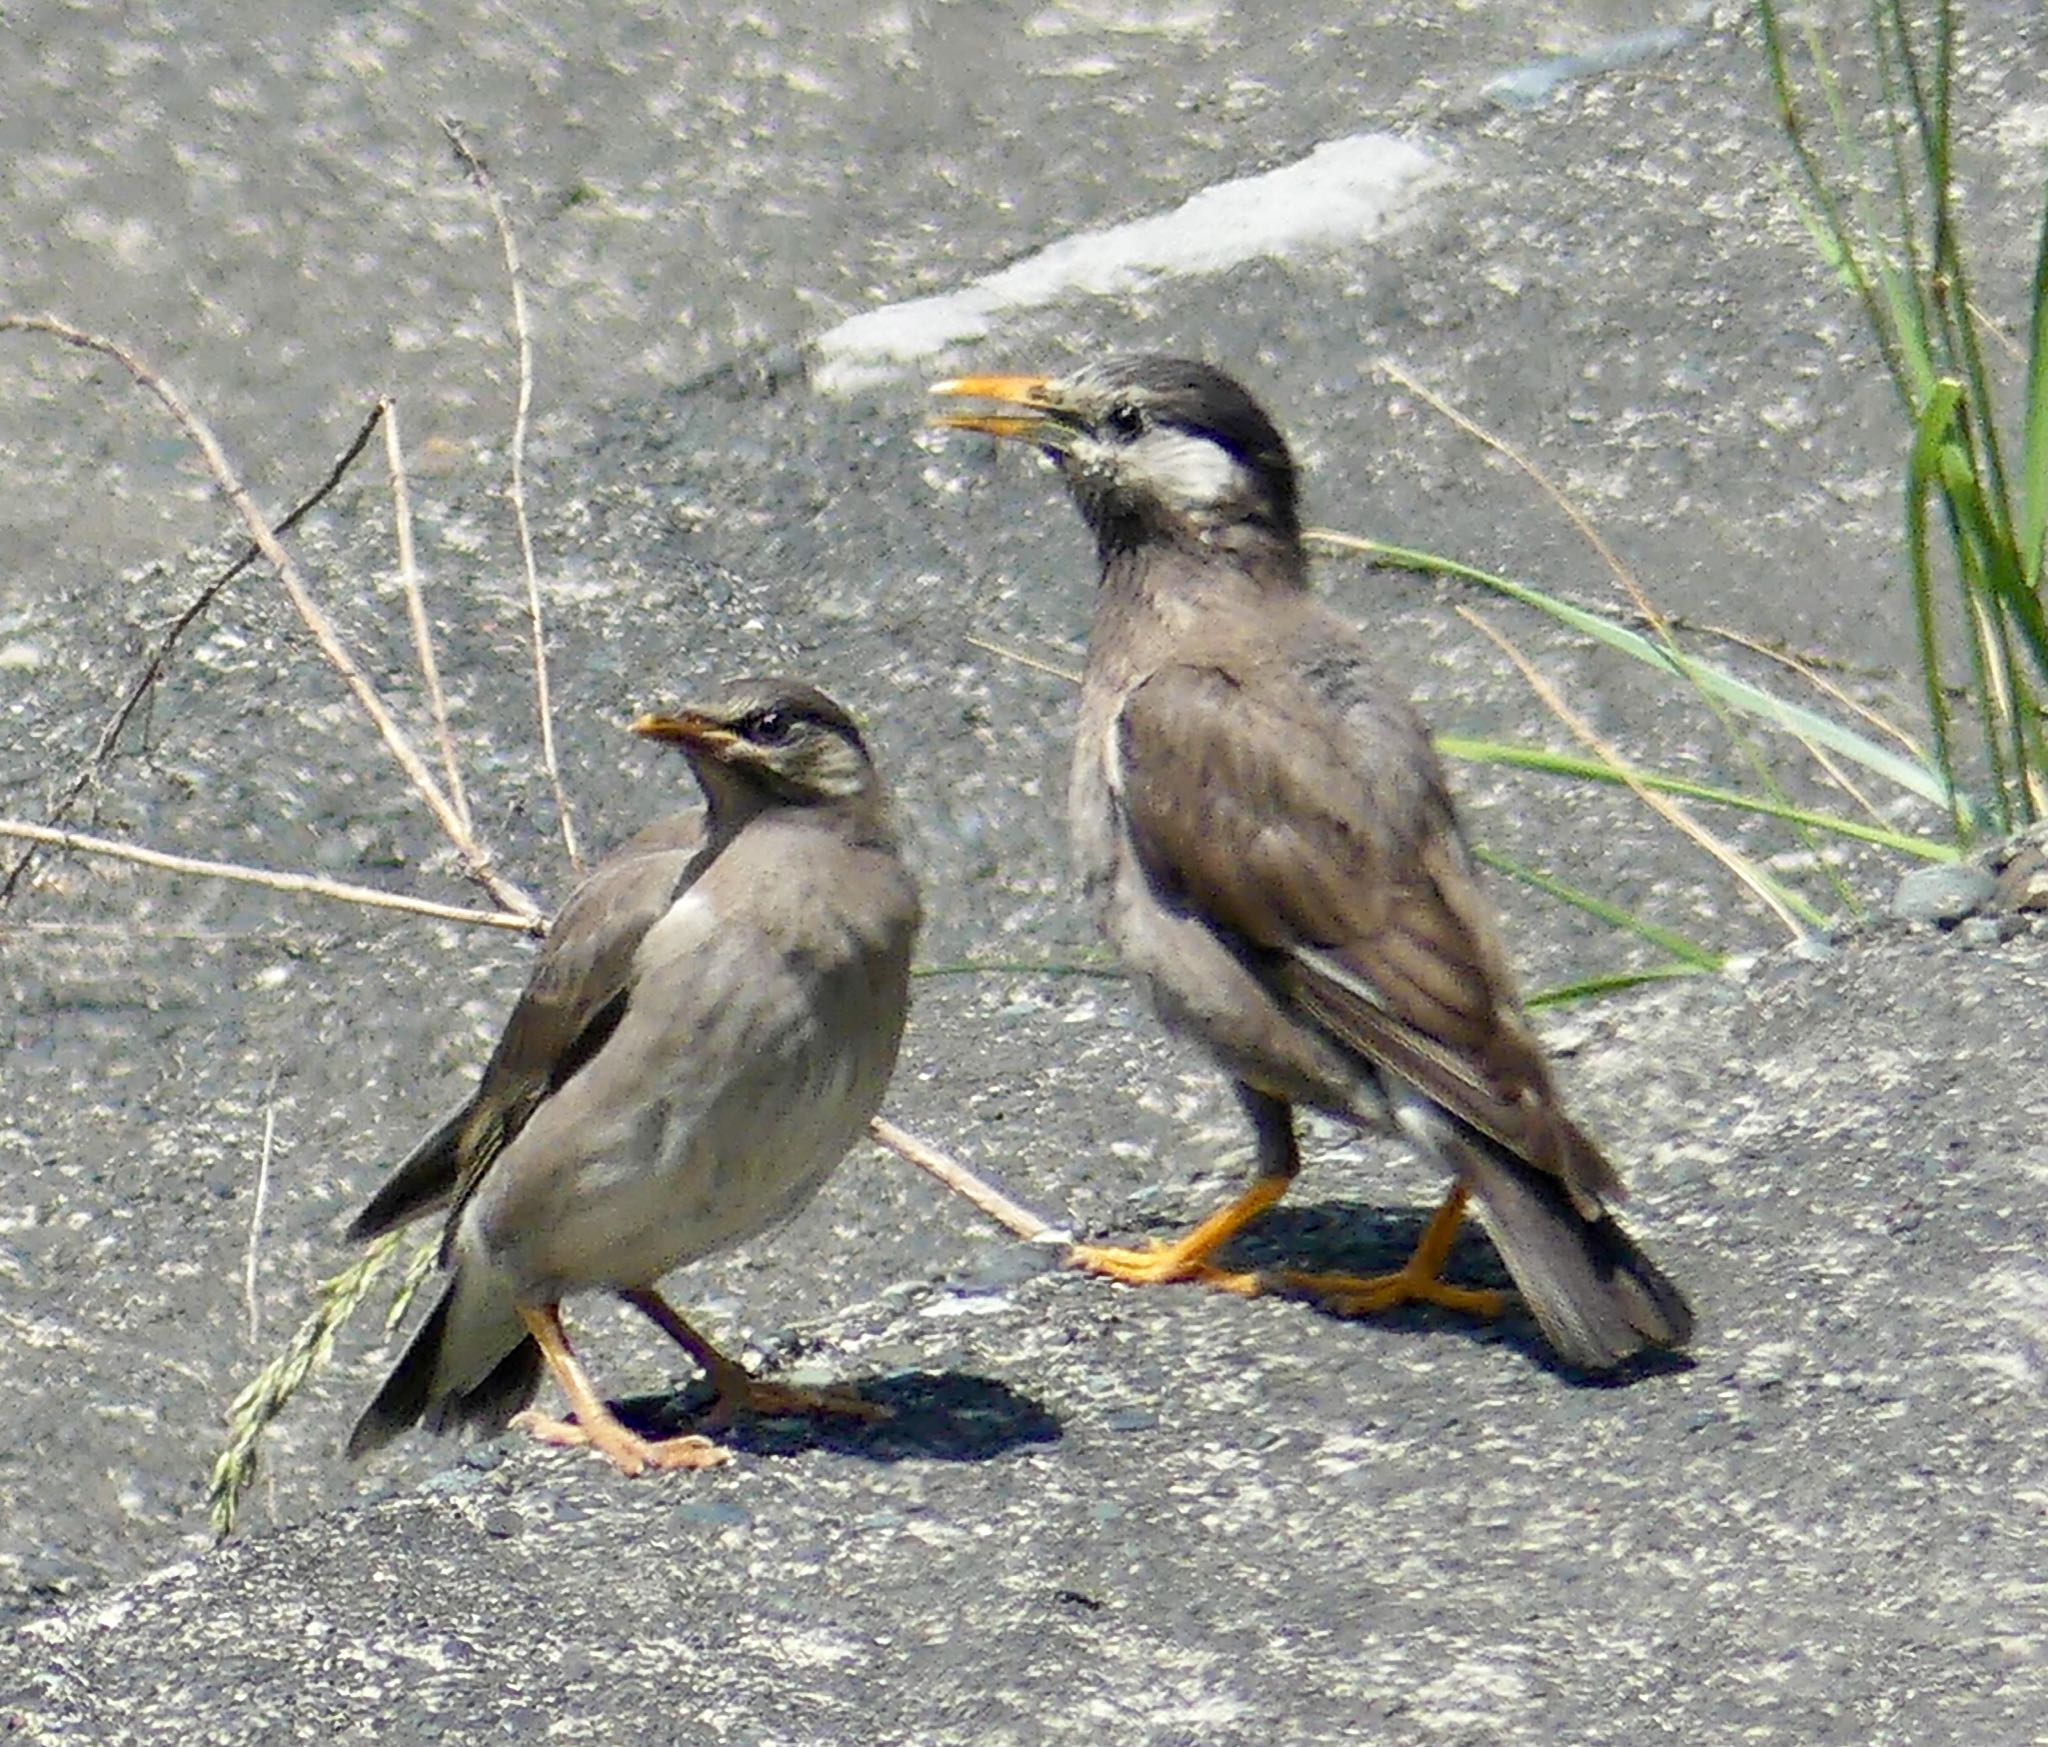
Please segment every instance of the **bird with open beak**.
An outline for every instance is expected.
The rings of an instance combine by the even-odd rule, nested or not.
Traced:
[[[1352,1315],[1419,1301],[1487,1316],[1500,1297],[1439,1278],[1469,1197],[1552,1348],[1570,1366],[1607,1371],[1643,1349],[1682,1346],[1693,1328],[1686,1300],[1614,1219],[1622,1183],[1594,1142],[1567,1116],[1524,1012],[1425,725],[1352,628],[1309,593],[1293,459],[1274,423],[1237,381],[1201,362],[1142,355],[1086,366],[1062,377],[975,375],[937,384],[934,395],[990,406],[941,414],[941,425],[1034,445],[1055,461],[1097,544],[1100,578],[1072,761],[1070,821],[1082,878],[1113,940],[1170,1027],[1199,1039],[1231,1077],[1256,1138],[1257,1177],[1242,1195],[1176,1242],[1139,1249],[1079,1247],[1076,1264],[1129,1284],[1194,1281],[1242,1294],[1279,1288]],[[1393,1129],[1447,1172],[1452,1186],[1404,1268],[1387,1275],[1227,1271],[1212,1260],[1233,1236],[1281,1199],[1298,1168],[1294,1106]]]
[[[364,1240],[448,1206],[440,1259],[448,1284],[348,1442],[351,1456],[366,1455],[415,1423],[494,1430],[513,1417],[544,1442],[594,1447],[622,1473],[715,1465],[725,1453],[700,1434],[648,1439],[622,1423],[597,1394],[563,1331],[558,1305],[571,1292],[606,1288],[643,1313],[699,1362],[718,1393],[712,1425],[738,1414],[884,1414],[847,1390],[800,1390],[755,1379],[694,1330],[656,1289],[665,1273],[767,1231],[802,1208],[863,1131],[884,1097],[904,1027],[919,898],[898,849],[882,786],[857,725],[836,702],[805,683],[774,679],[735,681],[688,709],[640,717],[632,731],[684,753],[707,806],[649,827],[600,865],[564,904],[474,1094],[411,1152],[349,1228]],[[574,1412],[573,1422],[525,1412],[547,1370]]]

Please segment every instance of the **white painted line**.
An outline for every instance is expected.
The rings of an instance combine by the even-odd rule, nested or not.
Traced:
[[[893,380],[941,351],[986,338],[1006,316],[1078,295],[1117,296],[1136,292],[1164,276],[1218,274],[1253,259],[1294,257],[1368,242],[1411,214],[1420,194],[1447,174],[1442,160],[1414,143],[1372,132],[1327,142],[1293,165],[1207,187],[1168,212],[1060,240],[1024,260],[954,291],[875,309],[842,322],[815,342],[811,378],[820,392],[848,393]]]

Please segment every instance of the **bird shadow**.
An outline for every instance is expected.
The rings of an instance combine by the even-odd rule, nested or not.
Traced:
[[[965,1372],[907,1372],[862,1379],[853,1388],[862,1401],[887,1410],[888,1418],[868,1419],[838,1415],[741,1419],[707,1432],[716,1443],[737,1453],[785,1458],[822,1450],[884,1464],[908,1460],[975,1462],[990,1460],[1022,1446],[1058,1442],[1063,1435],[1063,1423],[1039,1401],[1001,1381]],[[621,1420],[644,1436],[663,1437],[700,1430],[716,1398],[708,1382],[700,1378],[679,1392],[633,1397],[614,1404]]]
[[[1508,1309],[1492,1320],[1422,1303],[1371,1313],[1368,1318],[1343,1315],[1304,1295],[1291,1295],[1321,1315],[1337,1321],[1370,1320],[1374,1325],[1415,1335],[1455,1332],[1471,1342],[1506,1346],[1573,1387],[1609,1389],[1692,1369],[1695,1362],[1683,1353],[1648,1348],[1612,1370],[1596,1371],[1569,1364],[1554,1352],[1517,1294],[1492,1242],[1470,1218],[1459,1229],[1441,1275],[1446,1283],[1507,1292]],[[1429,1222],[1431,1211],[1390,1205],[1327,1201],[1285,1203],[1268,1211],[1220,1254],[1219,1266],[1257,1271],[1288,1269],[1372,1276],[1397,1271],[1408,1260]]]

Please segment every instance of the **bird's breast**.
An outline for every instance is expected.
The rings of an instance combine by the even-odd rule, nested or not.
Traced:
[[[675,1267],[759,1235],[798,1211],[864,1130],[886,1091],[903,1027],[914,908],[898,902],[870,917],[820,903],[803,911],[814,920],[768,931],[742,920],[709,889],[685,894],[651,932],[628,1013],[603,1049],[495,1163],[463,1220],[458,1246],[465,1258],[502,1273],[522,1295],[546,1299],[586,1288],[647,1286]]]

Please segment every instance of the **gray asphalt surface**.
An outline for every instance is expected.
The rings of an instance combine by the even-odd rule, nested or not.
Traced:
[[[2040,1398],[2048,1345],[2042,1194],[2048,952],[2037,929],[1989,945],[1879,922],[1816,961],[1769,949],[1737,979],[1672,987],[1556,1020],[1578,1104],[1637,1184],[1634,1223],[1702,1310],[1695,1363],[1590,1390],[1548,1369],[1525,1323],[1338,1322],[1293,1304],[1123,1292],[1061,1274],[891,1159],[865,1153],[784,1233],[677,1283],[717,1332],[779,1365],[874,1381],[900,1419],[857,1436],[763,1428],[716,1475],[634,1486],[562,1454],[413,1444],[359,1472],[334,1450],[389,1352],[361,1325],[276,1430],[243,1537],[211,1552],[201,1497],[224,1406],[346,1258],[335,1228],[477,1064],[523,974],[509,938],[68,860],[0,915],[0,1370],[12,1424],[0,1456],[0,1725],[48,1742],[531,1739],[878,1741],[2027,1742],[2048,1728]],[[1388,356],[1538,461],[1577,497],[1667,610],[1829,654],[1857,696],[1912,712],[1896,542],[1899,438],[1857,327],[1786,203],[1756,48],[1730,20],[1659,5],[1290,7],[1070,4],[873,6],[818,25],[795,6],[536,20],[386,7],[82,16],[35,3],[0,17],[0,300],[127,338],[210,412],[266,505],[301,495],[385,387],[399,392],[429,588],[481,825],[516,878],[557,895],[566,877],[533,747],[517,554],[502,487],[514,380],[496,238],[432,121],[454,110],[492,163],[521,230],[539,372],[530,486],[552,620],[563,759],[586,837],[607,842],[671,804],[676,772],[620,731],[631,711],[722,672],[798,667],[861,709],[901,793],[932,912],[924,959],[1076,964],[1095,947],[1060,844],[1068,685],[969,639],[1072,665],[1091,586],[1083,535],[1033,463],[920,432],[922,380],[954,368],[1055,366],[1104,346],[1196,349],[1243,372],[1297,441],[1313,518],[1607,599],[1600,565],[1526,481],[1374,370]],[[106,367],[12,336],[0,349],[0,811],[39,816],[162,626],[216,570],[226,518],[159,414]],[[927,978],[890,1112],[1077,1231],[1164,1233],[1228,1192],[1245,1155],[1228,1097],[1110,978],[1005,971]],[[258,572],[210,612],[96,806],[105,832],[459,900],[450,857]],[[1375,129],[1421,144],[1443,173],[1384,236],[1021,312],[979,344],[847,394],[813,390],[809,342],[862,311],[963,286],[1048,247]],[[1591,650],[1469,593],[1331,561],[1323,585],[1377,632],[1441,730],[1558,742],[1561,733],[1453,604],[1479,607],[1645,763],[1733,780],[1741,762],[1711,725]],[[1626,801],[1470,768],[1458,783],[1482,840],[1721,944],[1770,949],[1777,936],[1697,854]],[[2039,9],[1972,6],[1969,169],[1990,308],[2011,308],[2039,204]],[[1436,1188],[1389,1144],[1322,1133],[1300,1190],[1244,1252],[1370,1269],[1400,1255]],[[294,546],[379,682],[417,712],[381,473],[366,459]],[[1606,932],[1502,882],[1518,960],[1536,985],[1629,962]],[[1659,27],[1688,33],[1524,110],[1485,94],[1495,76]],[[625,1318],[571,1308],[613,1393],[664,1389],[673,1358]],[[1895,868],[1851,861],[1844,876],[1880,910]],[[266,1110],[276,1148],[251,1245]],[[1459,1267],[1499,1278],[1477,1237]]]

